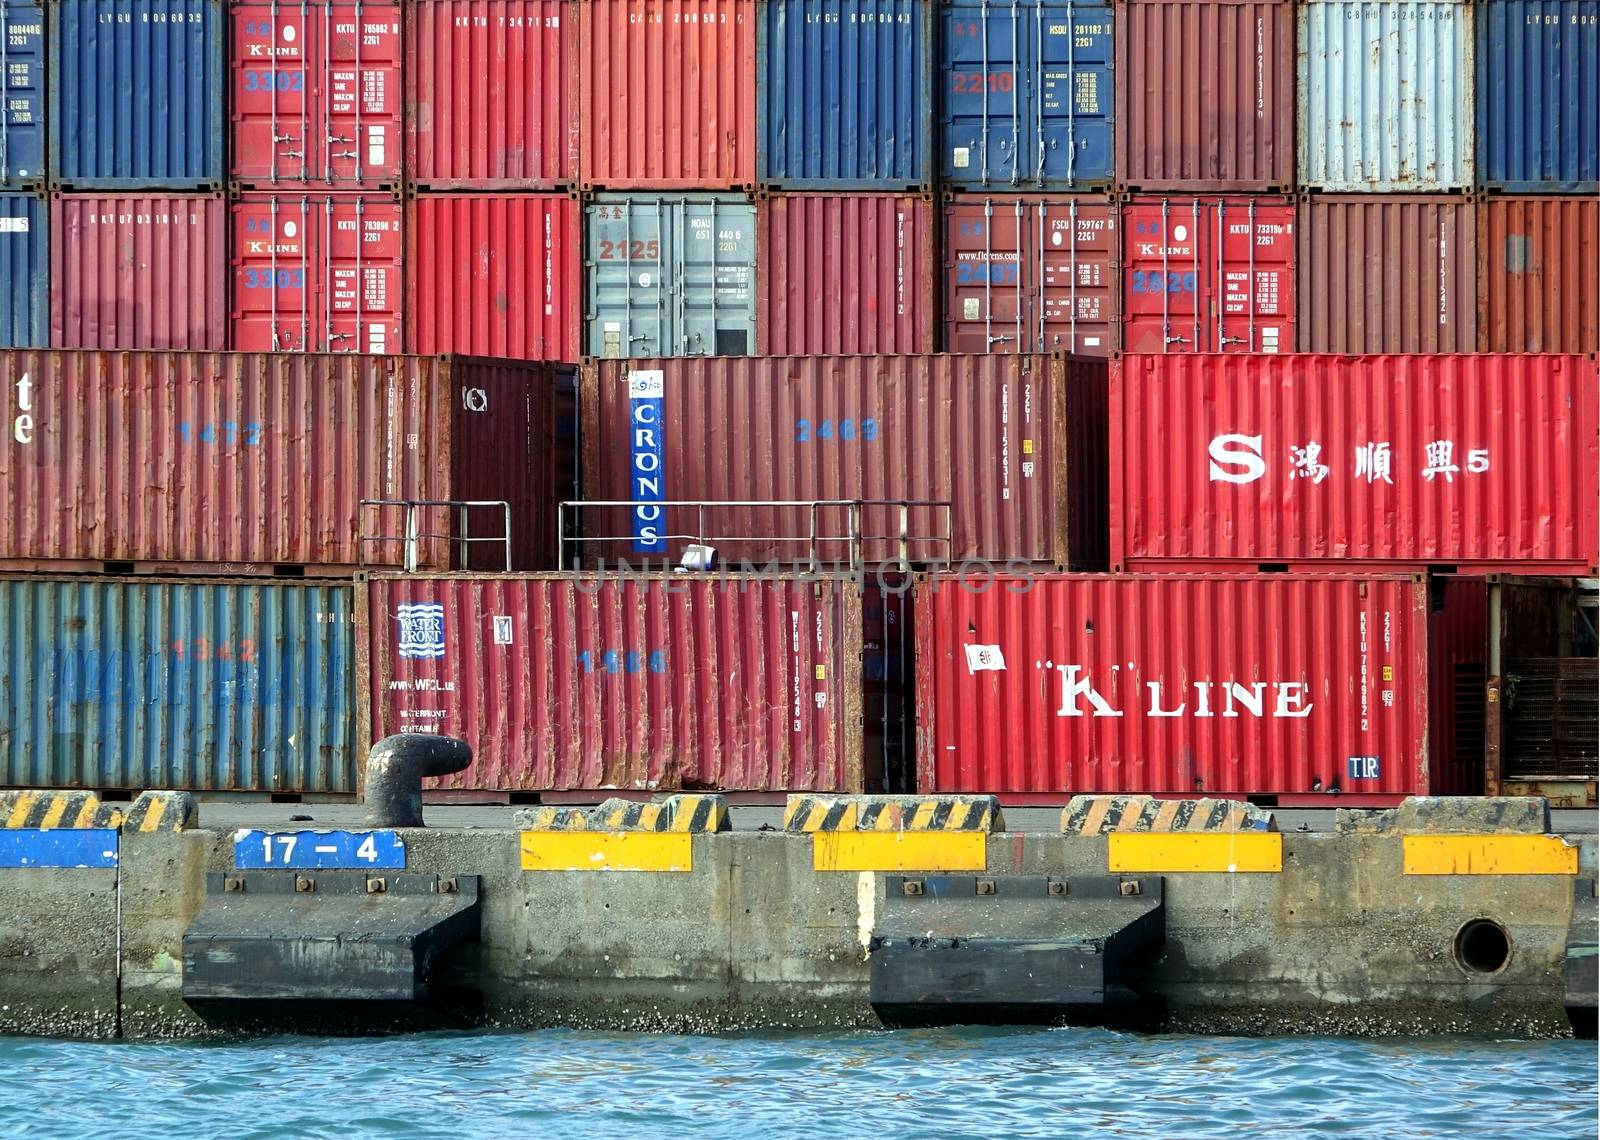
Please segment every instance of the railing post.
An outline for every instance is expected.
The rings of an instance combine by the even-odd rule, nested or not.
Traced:
[[[909,505],[906,501],[901,501],[899,505],[899,529],[898,544],[899,562],[902,567],[909,567],[908,551]]]
[[[419,562],[416,511],[416,505],[409,500],[404,503],[404,548],[403,563],[405,571],[409,573],[416,572]]]
[[[853,572],[859,567],[861,558],[861,540],[860,536],[861,510],[862,505],[860,500],[851,500],[848,506],[847,511],[849,542],[849,569]]]
[[[467,570],[470,566],[469,552],[470,548],[468,536],[469,530],[469,507],[464,501],[459,508],[459,547],[460,569]]]
[[[504,544],[505,556],[504,569],[508,574],[512,569],[512,529],[511,510],[509,502],[503,502],[502,506],[504,525]]]

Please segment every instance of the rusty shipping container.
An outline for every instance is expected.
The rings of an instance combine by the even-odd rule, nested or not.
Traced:
[[[58,348],[219,350],[226,344],[225,213],[221,195],[73,195],[56,195],[51,202],[50,344]]]
[[[1112,365],[1111,438],[1113,565],[1125,569],[1201,569],[1227,563],[1324,569],[1354,565],[1591,575],[1600,559],[1595,504],[1600,498],[1600,381],[1593,357],[1522,355],[1357,356],[1297,354],[1278,357],[1128,356]]]
[[[1295,346],[1296,295],[1296,207],[1284,197],[1185,198],[1139,197],[1123,206],[1123,249],[1122,346],[1127,352],[1192,352],[1271,353],[1291,351]]]
[[[228,9],[231,22],[231,166],[234,184],[277,189],[287,186],[361,190],[397,185],[401,175],[401,5],[361,0],[311,0],[291,6],[275,0],[236,0]]]
[[[1291,189],[1295,178],[1295,5],[1287,0],[1122,0],[1117,6],[1116,135],[1118,183],[1131,190],[1242,191],[1268,192]]]
[[[445,733],[466,740],[475,750],[472,766],[432,787],[498,791],[609,790],[866,791],[884,787],[886,747],[903,745],[901,711],[869,703],[870,676],[901,676],[883,665],[882,654],[899,652],[899,604],[863,593],[851,580],[707,576],[549,576],[374,575],[358,592],[359,739],[370,740],[395,732]]]
[[[229,347],[241,351],[268,351],[392,353],[400,347],[403,321],[402,206],[387,195],[253,193],[244,193],[231,204],[233,297]]]
[[[1315,195],[1302,200],[1298,220],[1298,260],[1299,350],[1313,352],[1370,353],[1470,353],[1477,350],[1477,207],[1466,199],[1447,196],[1353,195]]]
[[[417,0],[409,5],[405,66],[408,178],[414,187],[433,189],[551,189],[576,185],[578,176],[578,4],[571,0]]]
[[[584,187],[612,189],[751,189],[755,181],[757,12],[755,0],[586,0],[581,5],[579,70],[580,74],[581,174]]]
[[[1023,195],[997,197],[972,193],[947,200],[944,205],[944,294],[945,347],[955,352],[1065,352],[1094,357],[1105,357],[1118,348],[1120,207],[1105,196]]]
[[[1489,197],[1478,206],[1479,306],[1479,348],[1492,352],[1600,352],[1600,197],[1569,197]]]
[[[577,361],[583,301],[581,274],[580,203],[569,194],[492,195],[482,194],[425,194],[407,202],[408,349],[425,355],[456,352],[513,359]]]
[[[1057,576],[994,580],[986,592],[961,587],[952,575],[919,579],[915,600],[918,787],[921,792],[984,792],[1064,799],[1077,793],[1147,793],[1195,796],[1275,796],[1279,804],[1371,801],[1472,791],[1479,770],[1454,768],[1434,751],[1429,713],[1430,680],[1453,663],[1431,657],[1429,587],[1421,577],[1213,576]]]
[[[657,507],[657,502],[718,501],[911,500],[949,503],[949,513],[929,505],[909,508],[907,555],[912,562],[983,560],[1099,569],[1105,562],[1105,362],[1041,355],[939,355],[680,359],[591,363],[583,369],[580,405],[585,499],[643,505],[584,509],[583,528],[587,555],[634,561],[681,557],[684,535],[712,537],[724,563],[805,562],[812,530],[835,539],[814,544],[820,562],[848,561],[849,508],[783,507],[713,508],[702,518],[693,507]],[[899,557],[899,508],[879,505],[862,509],[860,558],[872,565]]]
[[[932,353],[936,318],[933,204],[927,197],[909,195],[805,193],[764,195],[757,203],[757,345],[768,355]]]
[[[510,503],[512,568],[544,569],[553,564],[553,405],[556,367],[473,359],[290,354],[16,351],[1,353],[0,410],[9,429],[0,444],[0,484],[9,490],[0,520],[0,569],[118,569],[183,573],[273,574],[280,566],[312,573],[347,573],[358,565],[403,565],[402,542],[360,543],[359,535],[401,536],[401,509],[360,507],[367,500],[498,500]],[[425,537],[417,543],[416,565],[443,570],[464,563],[458,543]],[[504,537],[503,510],[482,510],[467,518],[468,537]],[[420,513],[420,531],[460,537],[459,511]],[[505,542],[474,545],[466,564],[475,569],[505,567]]]
[[[0,576],[0,786],[136,790],[152,789],[353,794],[356,790],[354,732],[354,596],[350,583],[42,576]]]

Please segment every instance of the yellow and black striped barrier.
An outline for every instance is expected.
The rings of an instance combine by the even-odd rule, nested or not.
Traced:
[[[590,870],[680,872],[692,871],[693,836],[728,830],[730,826],[725,796],[684,792],[656,803],[613,799],[591,808],[544,805],[519,813],[521,865],[527,871],[581,871]]]
[[[0,792],[0,828],[11,830],[100,829],[147,833],[193,829],[197,824],[198,804],[190,793],[177,791],[148,791],[140,793],[130,805],[103,803],[94,792],[82,790],[21,789]]]
[[[141,833],[172,832],[188,830],[198,826],[198,805],[191,793],[179,791],[147,791],[141,793],[127,809],[121,824],[122,833],[136,832]]]
[[[1062,812],[1061,831],[1069,835],[1089,836],[1128,832],[1203,833],[1255,831],[1272,832],[1277,830],[1275,819],[1271,812],[1242,801],[1206,798],[1194,799],[1159,799],[1149,796],[1107,796],[1075,796]]]
[[[988,834],[1004,829],[999,801],[993,796],[876,796],[842,797],[798,795],[788,797],[783,826],[788,832],[812,835],[814,870],[866,872],[923,871],[980,871],[986,869]]]
[[[1079,796],[1072,799],[1062,813],[1060,830],[1071,837],[1106,836],[1108,872],[1115,873],[1276,873],[1282,870],[1282,837],[1270,812],[1245,802],[1216,799],[1158,799],[1148,796]]]

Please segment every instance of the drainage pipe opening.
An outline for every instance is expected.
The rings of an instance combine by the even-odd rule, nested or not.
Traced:
[[[1477,919],[1464,924],[1457,933],[1454,948],[1456,962],[1468,973],[1493,974],[1501,970],[1509,961],[1511,950],[1509,935],[1499,923],[1489,919]]]

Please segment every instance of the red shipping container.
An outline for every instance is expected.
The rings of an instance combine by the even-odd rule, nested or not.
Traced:
[[[961,194],[944,204],[944,282],[946,347],[955,352],[1068,352],[1091,357],[1105,357],[1117,348],[1119,283],[1116,267],[1120,251],[1119,208],[1104,196],[1022,195],[999,197]]]
[[[609,790],[865,791],[882,784],[881,754],[863,712],[864,596],[851,581],[697,576],[450,576],[377,575],[358,591],[358,740],[402,732],[438,732],[464,739],[474,750],[473,765],[433,787],[498,791]]]
[[[0,484],[9,492],[0,514],[0,569],[122,569],[184,573],[271,574],[276,566],[300,566],[313,573],[348,573],[359,564],[402,565],[400,543],[360,546],[361,499],[502,500],[510,502],[513,568],[544,569],[554,564],[553,463],[555,368],[508,362],[428,358],[246,353],[74,352],[11,350],[0,356],[10,380],[0,392],[8,445],[0,448]],[[418,565],[445,570],[461,562],[454,545],[426,537],[419,544]],[[401,535],[400,510],[368,508],[367,534]],[[484,510],[467,519],[473,538],[503,535],[503,514]],[[421,530],[459,536],[455,511],[422,514]],[[473,546],[472,568],[505,567],[504,546]]]
[[[431,189],[551,189],[576,185],[578,173],[578,4],[570,0],[417,0],[410,4],[406,57],[407,150],[411,185]]]
[[[1595,507],[1600,498],[1600,400],[1595,359],[1576,356],[1490,355],[1345,356],[1300,354],[1276,357],[1128,356],[1112,364],[1112,565],[1128,569],[1216,568],[1222,562],[1329,569],[1359,564],[1433,565],[1517,573],[1593,574],[1600,548]]]
[[[422,195],[407,202],[408,340],[409,350],[424,354],[459,353],[516,359],[577,361],[582,313],[580,206],[574,194],[538,195]]]
[[[1299,349],[1312,352],[1369,353],[1470,353],[1477,350],[1477,205],[1465,198],[1442,196],[1314,195],[1304,200],[1300,211],[1298,267]]]
[[[754,184],[756,137],[756,0],[587,0],[581,6],[581,176],[585,188],[623,189],[648,188],[724,189],[749,188]]]
[[[51,345],[60,348],[135,349],[221,349],[226,343],[224,203],[220,195],[118,195],[58,194],[51,201]]]
[[[585,499],[615,502],[901,500],[948,502],[950,513],[924,505],[908,509],[908,558],[915,563],[988,559],[1096,569],[1105,566],[1105,362],[1057,356],[938,355],[930,356],[741,357],[595,362],[584,365],[580,403]],[[585,554],[615,559],[679,558],[685,543],[657,536],[706,535],[725,564],[804,563],[812,524],[810,507],[709,509],[702,530],[695,507],[585,508],[582,523],[587,538],[620,540],[585,544]],[[880,505],[862,509],[860,558],[872,565],[899,558],[900,509]],[[818,535],[849,535],[847,507],[820,509],[815,520]],[[843,537],[815,544],[819,560],[832,564],[850,560]]]
[[[1451,770],[1430,749],[1429,680],[1453,663],[1430,658],[1429,586],[1421,577],[1177,576],[1049,576],[960,585],[952,575],[920,579],[914,598],[919,790],[1065,797],[1081,793],[1147,793],[1172,796],[1277,796],[1279,804],[1340,794],[1340,802],[1469,791],[1478,772]]]
[[[1127,352],[1193,352],[1272,353],[1292,351],[1295,345],[1295,207],[1289,199],[1281,198],[1141,198],[1126,204],[1123,215],[1123,260],[1122,347]]]
[[[235,184],[276,188],[284,185],[344,189],[374,189],[398,183],[401,172],[401,12],[398,2],[311,0],[288,4],[273,0],[237,0],[231,5],[232,169]]]
[[[1600,352],[1600,196],[1574,197],[1488,197],[1478,208],[1480,275],[1479,349],[1495,352]]]
[[[320,195],[246,193],[233,203],[232,268],[234,283],[231,339],[234,350],[391,353],[401,346],[402,302],[402,262],[401,205],[388,196]]]
[[[1116,168],[1121,185],[1131,190],[1244,191],[1284,191],[1295,183],[1295,5],[1285,0],[1120,0],[1116,6]]]
[[[757,202],[757,342],[767,355],[932,353],[935,323],[933,205],[928,199],[911,195],[796,193],[763,196]]]

